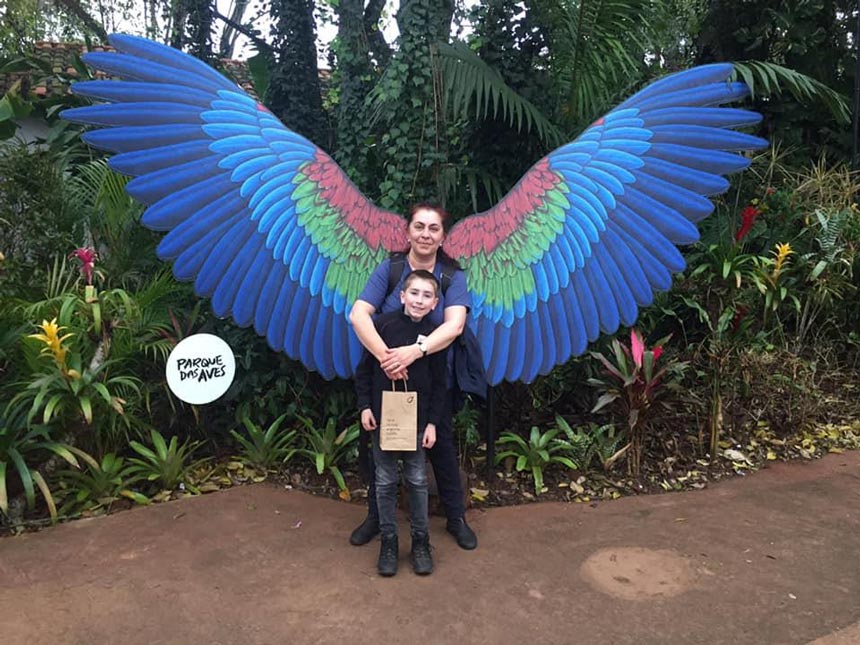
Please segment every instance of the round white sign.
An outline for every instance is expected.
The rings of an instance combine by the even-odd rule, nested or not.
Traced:
[[[204,404],[212,402],[224,394],[232,383],[235,375],[235,357],[229,345],[219,337],[209,334],[195,334],[184,339],[174,347],[168,358],[166,366],[166,376],[168,385],[173,393],[180,399],[190,404]]]

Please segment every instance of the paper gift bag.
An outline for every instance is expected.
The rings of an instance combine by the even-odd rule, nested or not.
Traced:
[[[379,425],[379,433],[380,449],[384,451],[415,451],[417,447],[417,428],[418,394],[413,391],[396,391],[392,381],[392,391],[382,391],[381,418]]]

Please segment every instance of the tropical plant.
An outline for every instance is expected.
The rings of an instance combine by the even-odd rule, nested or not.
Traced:
[[[129,488],[134,481],[132,474],[134,470],[133,466],[126,464],[125,459],[108,452],[100,462],[86,463],[86,470],[65,470],[55,473],[60,482],[70,493],[70,497],[63,506],[65,511],[74,508],[93,509],[110,505],[121,497],[125,497],[139,504],[149,504],[149,498]]]
[[[565,419],[557,414],[556,419],[556,425],[566,438],[558,438],[557,441],[567,444],[573,461],[583,469],[588,469],[596,456],[602,468],[608,470],[614,462],[612,458],[616,455],[621,436],[615,432],[615,426],[611,424],[599,425],[591,422],[583,426],[571,427]]]
[[[94,411],[110,410],[122,416],[126,401],[118,392],[122,389],[139,392],[139,379],[125,375],[108,375],[113,362],[105,361],[84,366],[80,352],[70,352],[66,342],[73,334],[59,335],[66,328],[57,324],[57,319],[41,322],[42,333],[28,336],[43,343],[42,354],[53,359],[53,365],[44,366],[33,381],[25,385],[24,389],[13,399],[13,403],[29,401],[28,423],[41,413],[43,423],[47,424],[64,413],[79,413],[88,426],[94,421]]]
[[[157,483],[161,489],[173,491],[181,487],[196,493],[200,491],[193,485],[191,474],[193,470],[212,458],[193,459],[193,455],[201,446],[203,442],[188,439],[180,445],[177,436],[173,436],[168,444],[159,431],[150,430],[151,448],[136,441],[130,441],[129,445],[141,458],[130,458],[131,466],[129,474],[144,480]]]
[[[358,423],[353,423],[338,434],[336,426],[336,419],[330,417],[322,431],[318,429],[311,419],[297,414],[298,419],[302,424],[306,431],[303,437],[304,446],[298,449],[297,453],[303,456],[314,465],[318,474],[322,474],[327,471],[334,477],[340,490],[346,492],[347,488],[339,466],[345,459],[351,450],[360,433],[360,427]]]
[[[83,451],[73,446],[53,440],[50,435],[50,427],[46,425],[28,425],[23,407],[10,404],[0,413],[0,510],[5,515],[10,514],[9,482],[14,474],[23,491],[28,509],[35,507],[35,488],[38,488],[48,508],[52,520],[57,521],[57,509],[51,490],[42,474],[38,469],[53,454],[63,459],[75,468],[80,468],[79,457],[90,465],[96,465],[95,460]]]
[[[678,382],[687,366],[686,363],[673,361],[658,369],[657,362],[663,351],[663,345],[669,338],[658,341],[653,349],[647,351],[640,333],[632,328],[630,349],[616,339],[612,340],[614,363],[598,351],[590,354],[599,361],[605,370],[602,377],[589,379],[589,384],[599,389],[600,397],[591,412],[595,412],[612,405],[625,421],[629,442],[626,447],[630,454],[628,462],[632,475],[639,477],[645,434],[650,422],[650,418],[656,408],[670,409],[669,396],[678,386]]]
[[[240,459],[247,464],[264,469],[269,469],[277,463],[284,463],[290,460],[298,449],[293,446],[297,431],[293,430],[286,431],[281,429],[281,425],[289,414],[285,413],[280,416],[271,423],[265,431],[246,416],[240,419],[247,432],[247,438],[235,430],[230,430],[230,433],[242,448]]]
[[[498,443],[507,448],[495,456],[497,464],[509,457],[515,459],[515,469],[519,472],[526,470],[530,471],[534,482],[535,493],[539,495],[544,490],[544,471],[550,464],[559,463],[571,469],[576,470],[581,466],[574,461],[574,454],[570,442],[556,439],[561,429],[553,428],[542,433],[537,426],[532,426],[528,442],[517,434],[509,431],[501,433]]]

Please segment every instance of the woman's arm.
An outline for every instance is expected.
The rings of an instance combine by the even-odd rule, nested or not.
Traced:
[[[356,300],[349,314],[349,318],[355,332],[359,340],[366,349],[381,363],[386,357],[387,346],[378,333],[373,322],[372,317],[376,308],[371,304],[362,300]]]
[[[466,323],[467,311],[465,306],[454,305],[444,308],[444,322],[429,335],[425,342],[428,354],[439,352],[446,349],[462,332]],[[382,368],[387,372],[396,365],[407,367],[424,354],[415,342],[413,344],[385,350],[383,359],[379,361]]]

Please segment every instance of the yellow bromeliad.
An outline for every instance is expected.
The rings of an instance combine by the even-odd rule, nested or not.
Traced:
[[[781,244],[777,243],[774,252],[776,258],[773,273],[773,278],[777,279],[785,263],[789,256],[794,253],[789,243],[783,243]]]
[[[77,370],[69,370],[66,364],[66,358],[68,350],[63,344],[66,340],[74,335],[70,333],[60,337],[60,332],[66,327],[57,325],[57,319],[55,318],[50,321],[43,320],[39,326],[43,333],[29,335],[28,337],[36,339],[42,342],[46,345],[41,352],[45,354],[50,354],[64,375],[75,378],[80,376]]]

